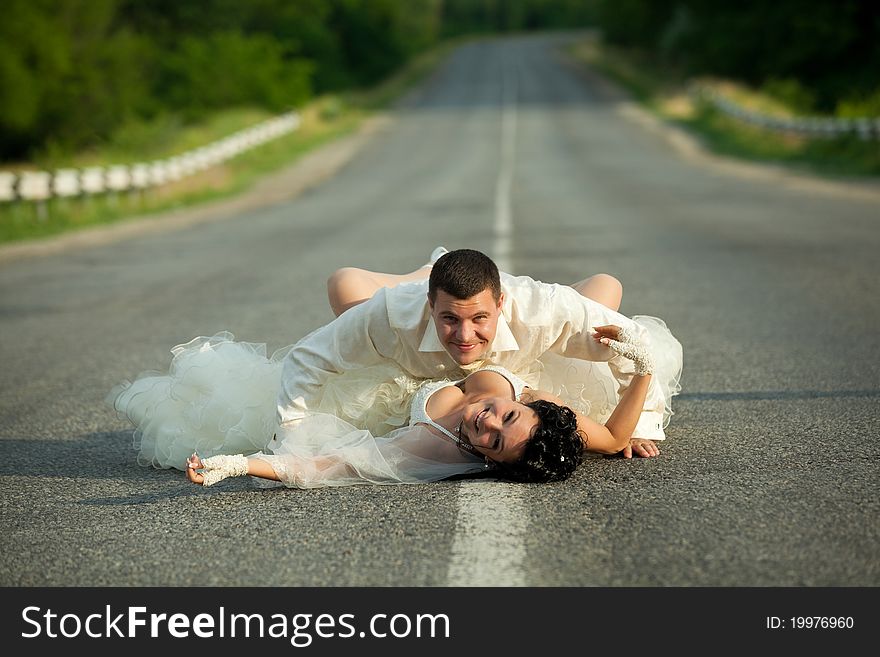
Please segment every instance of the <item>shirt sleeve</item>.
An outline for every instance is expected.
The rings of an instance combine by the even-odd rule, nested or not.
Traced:
[[[618,385],[618,395],[622,395],[630,385],[635,371],[634,362],[618,354],[609,347],[596,342],[592,337],[593,329],[598,326],[615,325],[627,328],[633,332],[642,343],[652,349],[652,340],[649,331],[642,325],[628,317],[582,295],[572,288],[556,284],[550,296],[550,345],[549,350],[566,357],[607,363]],[[659,440],[665,439],[664,424],[665,398],[662,389],[657,382],[656,377],[652,377],[642,413],[632,437]]]
[[[283,366],[277,404],[278,420],[281,425],[302,418],[312,407],[320,389],[331,375],[381,363],[388,358],[394,358],[397,341],[388,319],[384,289],[380,290],[370,300],[349,309],[329,324],[314,331],[299,341],[286,356]]]

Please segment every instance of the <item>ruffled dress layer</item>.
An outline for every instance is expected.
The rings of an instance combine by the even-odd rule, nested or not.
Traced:
[[[132,381],[125,381],[111,390],[106,399],[121,417],[127,418],[134,426],[134,446],[138,451],[138,462],[143,465],[184,470],[187,457],[195,452],[204,457],[225,453],[253,453],[265,448],[276,432],[275,405],[283,361],[290,347],[277,351],[270,357],[266,357],[266,344],[236,342],[230,332],[221,332],[211,337],[198,337],[171,350],[172,360],[167,373],[152,371],[142,373]]]

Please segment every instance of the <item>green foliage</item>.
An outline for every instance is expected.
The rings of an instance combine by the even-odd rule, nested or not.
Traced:
[[[305,60],[288,58],[283,45],[270,37],[261,35],[246,36],[237,32],[217,32],[204,37],[185,36],[175,50],[168,54],[163,64],[160,91],[170,106],[184,108],[190,118],[202,116],[208,110],[252,102],[274,111],[280,111],[300,104],[309,98],[311,64]]]
[[[53,162],[78,149],[98,147],[117,136],[125,140],[160,116],[182,117],[187,122],[198,121],[219,108],[253,104],[275,113],[302,104],[316,93],[348,91],[373,85],[449,34],[585,25],[591,19],[596,0],[198,0],[4,0],[0,43],[0,159],[36,158]]]
[[[690,74],[709,74],[741,80],[755,86],[767,85],[769,91],[789,99],[799,108],[812,111],[832,112],[840,101],[864,96],[876,89],[880,58],[880,14],[875,3],[858,0],[774,0],[743,0],[721,3],[711,0],[599,0],[598,22],[608,42],[653,52],[664,61],[680,63]]]
[[[11,0],[4,5],[4,19],[0,24],[0,117],[0,148],[3,155],[19,155],[35,146],[53,143],[64,147],[80,145],[106,133],[117,121],[138,106],[146,107],[148,94],[137,76],[130,75],[143,55],[144,42],[129,31],[113,27],[114,0],[70,0],[60,3],[49,0]]]
[[[596,0],[444,0],[441,11],[441,25],[443,33],[447,35],[459,35],[472,33],[507,32],[537,29],[582,27],[591,24],[595,21],[595,12]]]
[[[674,3],[670,0],[599,0],[597,12],[599,24],[606,40],[617,45],[645,48],[656,46],[658,38],[673,15]]]
[[[862,95],[857,95],[840,102],[837,107],[836,111],[837,117],[846,118],[880,117],[880,86],[872,93],[869,92]]]
[[[762,91],[768,95],[780,101],[798,113],[806,115],[814,112],[816,103],[814,93],[797,80],[792,78],[785,79],[771,78],[763,84]]]

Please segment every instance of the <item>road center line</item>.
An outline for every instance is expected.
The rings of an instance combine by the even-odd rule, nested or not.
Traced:
[[[500,270],[511,272],[512,242],[513,227],[511,197],[512,181],[516,157],[517,105],[517,89],[516,70],[504,69],[501,126],[501,144],[500,165],[496,185],[494,222],[493,226],[494,238],[494,258]]]
[[[458,508],[455,532],[447,581],[447,586],[526,586],[524,567],[526,549],[523,541],[527,531],[528,517],[521,496],[521,485],[498,481],[461,481],[458,492]]]
[[[448,586],[526,586],[524,567],[526,551],[524,541],[528,523],[528,514],[519,485],[496,481],[467,481],[459,484],[456,526],[447,581]],[[494,259],[501,271],[511,272],[512,238],[513,229],[511,203],[512,179],[516,156],[517,92],[516,69],[505,66],[502,79],[501,136],[500,166],[496,186],[494,222]]]

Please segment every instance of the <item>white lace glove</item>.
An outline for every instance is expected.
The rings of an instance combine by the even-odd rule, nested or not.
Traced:
[[[245,476],[248,472],[248,458],[240,454],[235,455],[219,455],[203,459],[202,464],[201,473],[204,478],[202,485],[206,487],[213,485],[226,478],[236,476]]]
[[[652,374],[654,369],[654,363],[653,358],[648,348],[639,341],[634,332],[626,328],[618,327],[617,340],[604,336],[600,338],[600,342],[608,346],[617,353],[633,361],[635,365],[635,373],[641,376]]]

